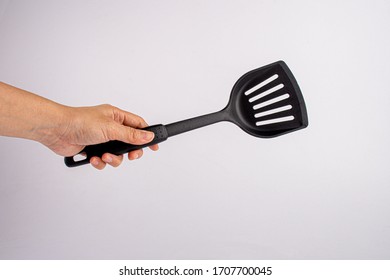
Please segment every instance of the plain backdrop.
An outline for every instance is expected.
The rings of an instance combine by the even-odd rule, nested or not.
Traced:
[[[226,105],[232,85],[245,72],[280,59],[285,60],[298,80],[306,101],[310,123],[307,129],[272,139],[253,138],[231,123],[220,123],[172,138],[161,144],[157,153],[147,150],[141,160],[123,163],[120,167],[98,171],[90,166],[68,169],[62,159],[40,144],[21,139],[0,138],[0,259],[390,259],[390,174],[389,170],[390,116],[390,2],[385,0],[368,1],[178,1],[8,1],[0,0],[0,80],[70,106],[82,106],[109,103],[142,116],[151,124],[167,123],[222,109]]]

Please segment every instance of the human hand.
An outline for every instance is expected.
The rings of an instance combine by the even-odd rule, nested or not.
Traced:
[[[115,140],[137,145],[147,144],[154,139],[154,133],[138,129],[149,125],[140,117],[110,105],[102,105],[91,107],[68,107],[27,91],[0,82],[0,136],[18,137],[33,140],[42,143],[56,153],[62,156],[73,156],[83,150],[86,145],[93,145]],[[90,161],[95,168],[102,169],[108,164],[114,167],[120,166],[124,155],[117,156],[106,152],[102,157],[92,157]],[[128,153],[129,160],[140,158],[143,153],[142,149]],[[158,145],[151,145],[151,150],[158,150]]]
[[[64,156],[72,156],[80,152],[85,146],[97,144],[115,140],[137,145],[145,144],[153,140],[154,136],[153,132],[137,129],[148,126],[143,118],[110,105],[100,105],[92,107],[64,107],[64,119],[60,122],[67,125],[61,125],[58,130],[53,136],[41,142],[57,154]],[[101,170],[108,164],[114,167],[119,166],[123,160],[123,155],[118,156],[108,153],[104,153],[101,158],[97,157],[92,157],[89,162],[96,168]],[[128,154],[129,161],[139,158],[143,155],[142,149],[138,150],[132,151]],[[158,150],[158,145],[153,145],[149,147],[154,151]]]

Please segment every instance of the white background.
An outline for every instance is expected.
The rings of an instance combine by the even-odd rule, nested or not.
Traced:
[[[40,144],[19,139],[0,138],[0,259],[334,259],[381,259],[390,257],[390,174],[389,170],[390,68],[390,1],[66,1],[4,1],[0,2],[0,80],[70,106],[80,106],[110,103],[143,116],[150,124],[171,122],[221,109],[226,105],[232,85],[245,72],[280,59],[285,60],[298,80],[307,104],[310,124],[307,129],[273,139],[259,139],[248,135],[230,123],[221,123],[172,138],[160,145],[159,153],[146,152],[140,161],[126,162],[116,169],[108,168],[101,172],[87,166],[68,170],[62,159]]]

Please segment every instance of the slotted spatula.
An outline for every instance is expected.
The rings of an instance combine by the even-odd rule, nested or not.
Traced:
[[[151,142],[144,145],[133,145],[118,141],[112,141],[100,144],[88,146],[81,152],[85,157],[81,160],[75,160],[75,156],[65,158],[65,164],[69,167],[73,167],[83,165],[90,162],[91,157],[96,156],[100,157],[105,153],[110,153],[118,155],[142,148],[165,141],[169,137],[195,129],[222,121],[228,121],[234,123],[246,132],[254,136],[264,138],[271,138],[307,127],[308,121],[304,100],[298,85],[293,75],[283,60],[273,63],[251,71],[245,74],[237,81],[233,87],[228,104],[225,108],[217,112],[165,125],[160,124],[148,127],[143,129],[155,132],[155,137]]]

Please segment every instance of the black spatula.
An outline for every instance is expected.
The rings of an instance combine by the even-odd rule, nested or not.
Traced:
[[[87,156],[83,159],[76,162],[75,157],[65,157],[65,164],[69,167],[74,167],[89,163],[91,157],[96,156],[100,157],[105,153],[110,153],[118,155],[159,143],[172,136],[195,129],[222,121],[229,121],[234,123],[248,133],[256,137],[269,138],[274,137],[307,127],[308,121],[304,100],[298,85],[293,75],[287,66],[283,61],[279,61],[251,71],[245,74],[237,81],[232,90],[228,104],[223,110],[213,113],[181,121],[166,125],[155,125],[143,129],[155,132],[155,137],[152,142],[145,145],[133,145],[118,141],[112,141],[100,144],[88,146],[79,153]]]

